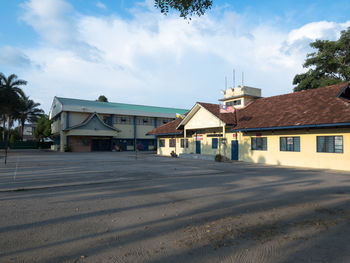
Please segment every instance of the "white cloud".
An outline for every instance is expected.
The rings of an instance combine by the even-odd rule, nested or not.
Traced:
[[[99,0],[96,4],[97,7],[101,9],[106,9],[106,5],[104,4],[100,1]]]
[[[28,80],[31,88],[29,95],[38,99],[47,111],[54,95],[87,99],[95,99],[101,94],[106,95],[110,101],[190,108],[196,101],[217,102],[221,95],[219,91],[224,87],[224,75],[231,79],[232,68],[237,71],[236,84],[240,81],[241,70],[245,72],[245,84],[262,88],[264,97],[292,91],[292,80],[295,74],[301,72],[306,53],[310,51],[309,42],[317,38],[337,38],[340,30],[346,28],[350,22],[340,24],[329,22],[311,23],[286,33],[277,27],[262,24],[252,25],[237,13],[222,11],[220,17],[207,15],[200,18],[194,18],[190,23],[172,15],[164,16],[153,10],[149,1],[132,9],[133,18],[124,19],[118,16],[98,17],[81,15],[63,0],[30,0],[23,5],[25,12],[23,19],[37,31],[41,38],[41,46],[25,51],[30,60],[40,65],[40,69],[32,68],[24,72],[23,78]]]
[[[20,49],[13,47],[7,46],[3,46],[5,47],[0,47],[0,65],[8,67],[21,68],[31,67],[32,63],[30,59],[29,59],[27,55],[23,53]]]

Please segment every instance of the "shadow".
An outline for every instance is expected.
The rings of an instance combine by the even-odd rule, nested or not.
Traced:
[[[0,193],[0,201],[2,205],[0,260],[5,261],[13,257],[31,258],[35,254],[38,262],[56,262],[80,260],[83,255],[92,261],[157,262],[201,261],[206,262],[220,261],[243,262],[291,262],[316,261],[323,257],[328,262],[346,262],[350,255],[346,247],[349,241],[350,195],[349,173],[337,173],[324,170],[289,168],[239,162],[229,163],[210,162],[203,160],[188,160],[173,158],[148,157],[136,162],[125,155],[120,155],[118,160],[102,154],[100,163],[105,168],[93,176],[104,176],[112,166],[116,172],[107,176],[136,178],[132,181],[32,191]],[[64,163],[66,172],[74,174],[75,169],[70,168],[87,165],[94,159],[93,155],[77,155],[76,159],[72,157],[71,164]],[[77,179],[86,180],[84,173],[76,173]],[[46,173],[56,173],[54,168],[45,168]],[[44,172],[36,180],[45,179]],[[29,167],[29,161],[21,167]]]

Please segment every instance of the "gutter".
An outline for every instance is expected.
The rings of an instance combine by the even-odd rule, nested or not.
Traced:
[[[160,136],[173,135],[181,135],[184,133],[182,132],[180,133],[169,133],[155,134],[145,134],[148,136],[154,136],[152,135],[156,136]]]

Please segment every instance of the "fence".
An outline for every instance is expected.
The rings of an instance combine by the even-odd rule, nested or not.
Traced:
[[[28,141],[15,141],[13,144],[9,143],[9,148],[12,149],[47,149],[51,147],[52,143],[53,142],[46,142]],[[0,149],[4,149],[5,147],[5,142],[1,141],[0,142]]]

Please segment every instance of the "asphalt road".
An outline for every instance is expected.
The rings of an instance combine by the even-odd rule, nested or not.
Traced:
[[[78,153],[59,153],[35,151],[11,151],[7,166],[0,160],[0,262],[203,262],[350,262],[350,173],[326,170],[287,168],[236,162],[228,163],[160,157],[147,153],[139,153],[137,159],[134,152]]]

